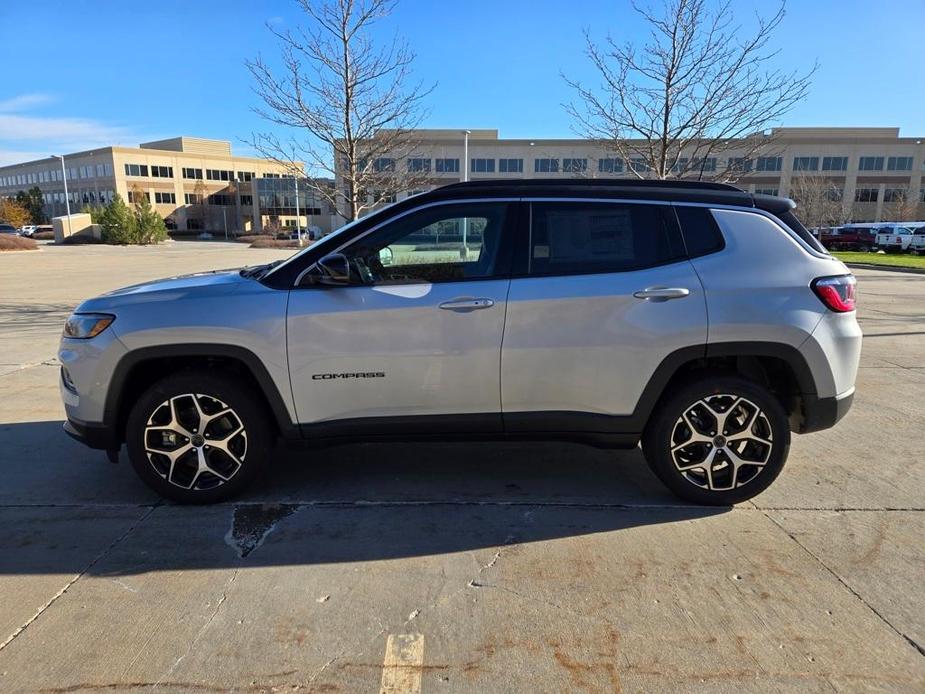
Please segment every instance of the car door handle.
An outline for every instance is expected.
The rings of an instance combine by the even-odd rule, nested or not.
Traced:
[[[682,298],[689,296],[690,292],[687,288],[667,287],[650,287],[633,293],[634,298],[663,302],[673,299]]]
[[[494,301],[489,298],[461,298],[442,302],[438,305],[440,309],[449,310],[460,312],[467,312],[476,310],[489,308],[494,305]]]

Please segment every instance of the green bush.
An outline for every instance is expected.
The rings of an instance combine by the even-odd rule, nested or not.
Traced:
[[[166,227],[163,218],[154,210],[146,196],[142,196],[141,202],[136,205],[135,215],[136,221],[136,243],[144,245],[155,244],[167,240],[168,236]]]
[[[137,221],[135,215],[117,193],[111,203],[104,208],[99,220],[101,227],[101,236],[104,243],[115,245],[125,245],[137,243]]]

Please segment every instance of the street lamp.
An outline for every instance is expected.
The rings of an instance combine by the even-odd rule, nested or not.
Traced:
[[[69,197],[67,185],[67,176],[65,167],[64,156],[62,155],[52,155],[52,158],[58,158],[61,162],[62,178],[64,186],[64,191],[68,224],[68,235],[70,236],[72,232],[71,227],[71,214],[69,202]]]
[[[462,131],[464,136],[463,181],[468,183],[469,177],[469,164],[468,147],[470,131],[467,129]],[[461,258],[465,260],[468,256],[467,234],[468,228],[468,220],[465,216],[462,221],[462,246],[460,250]]]

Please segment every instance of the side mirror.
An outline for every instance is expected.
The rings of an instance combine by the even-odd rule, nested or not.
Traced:
[[[338,253],[333,253],[323,257],[316,262],[321,274],[318,280],[320,284],[341,286],[349,284],[350,280],[350,272],[349,263],[345,255]]]
[[[390,247],[385,247],[380,249],[378,254],[381,265],[385,267],[387,266],[391,266],[393,261],[393,252]]]

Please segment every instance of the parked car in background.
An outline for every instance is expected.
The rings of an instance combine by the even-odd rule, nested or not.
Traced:
[[[915,255],[925,255],[925,222],[921,222],[916,225],[911,227],[913,232],[909,247],[910,252]]]
[[[876,248],[876,229],[873,225],[865,224],[851,224],[838,227],[822,229],[819,237],[822,244],[827,250],[842,251],[858,251],[867,252]]]
[[[27,237],[32,237],[34,233],[37,229],[37,225],[23,225],[20,230],[20,235]]]
[[[10,234],[19,235],[20,232],[13,226],[9,224],[0,224],[0,234]]]
[[[878,248],[888,253],[905,252],[909,249],[912,238],[912,229],[906,226],[896,225],[894,226],[884,226],[877,229],[876,242]]]

